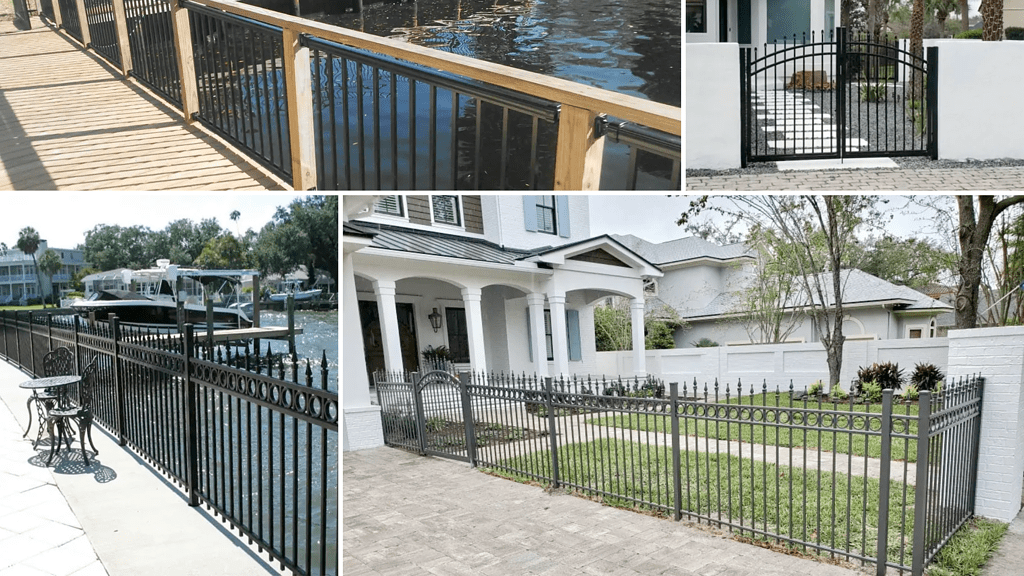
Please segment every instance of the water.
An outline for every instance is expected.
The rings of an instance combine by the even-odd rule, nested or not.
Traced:
[[[339,353],[338,311],[323,312],[295,311],[294,316],[296,329],[301,328],[303,332],[295,337],[296,351],[300,361],[300,379],[304,378],[305,360],[310,359],[312,366],[315,386],[320,387],[320,370],[323,352],[326,352],[329,372],[328,389],[338,393]],[[288,326],[287,313],[262,310],[260,314],[261,327],[284,327]],[[269,342],[273,353],[288,353],[288,343],[283,340],[262,340],[261,345],[261,354],[265,353]],[[286,369],[290,370],[290,366],[286,361]]]

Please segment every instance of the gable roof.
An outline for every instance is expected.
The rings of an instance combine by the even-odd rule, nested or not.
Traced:
[[[656,244],[630,234],[625,235],[611,234],[612,238],[655,265],[663,266],[667,264],[677,263],[704,258],[723,261],[733,260],[739,258],[753,258],[753,253],[749,251],[744,244],[738,243],[721,246],[694,236],[679,239]]]
[[[849,269],[845,272],[843,295],[843,306],[854,306],[890,304],[902,311],[933,311],[940,313],[951,311],[953,307],[908,287],[896,285],[858,269]],[[733,291],[720,294],[701,309],[679,311],[683,319],[707,319],[736,314],[742,303],[742,291]],[[834,301],[831,292],[831,278],[824,282],[830,306]],[[804,298],[788,308],[793,310],[807,306],[808,300]]]

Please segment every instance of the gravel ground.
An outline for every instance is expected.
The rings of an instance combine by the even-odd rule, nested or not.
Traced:
[[[988,160],[968,160],[963,162],[951,160],[931,160],[926,157],[895,157],[891,159],[898,165],[899,169],[914,170],[943,169],[977,169],[993,167],[1011,167],[1024,166],[1024,159],[1015,159],[1007,158]],[[749,175],[779,172],[775,162],[758,162],[749,164],[747,168],[723,170],[691,169],[686,169],[686,177],[690,178],[726,175]]]

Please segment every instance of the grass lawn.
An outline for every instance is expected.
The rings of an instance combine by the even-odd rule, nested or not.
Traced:
[[[806,430],[788,427],[790,423],[779,426],[760,424],[743,424],[708,421],[689,417],[680,419],[680,432],[685,435],[742,441],[772,446],[817,448],[822,450],[878,458],[881,454],[881,437],[863,435],[864,421],[856,414],[881,414],[882,404],[860,405],[822,403],[819,408],[818,402],[792,401],[788,393],[769,393],[730,399],[729,404],[749,405],[785,408],[802,408],[850,412],[854,426],[860,428],[852,433],[846,431],[851,424],[841,417],[834,431]],[[590,423],[599,425],[671,433],[671,421],[663,415],[627,415],[590,419]],[[916,462],[916,440],[895,438],[892,443],[892,460]],[[894,414],[917,416],[917,405],[898,405],[894,407]],[[917,435],[917,420],[910,420],[908,434]],[[831,427],[833,420],[829,417],[811,425]]]
[[[1007,524],[976,517],[960,528],[936,557],[927,572],[928,576],[978,576],[986,563],[996,549],[1007,529]]]
[[[877,523],[879,504],[878,480],[781,466],[724,455],[690,453],[681,461],[682,509],[714,520],[735,523],[810,543],[841,549],[875,551],[877,544]],[[584,495],[598,498],[606,504],[670,515],[673,500],[672,462],[669,448],[617,440],[603,439],[559,447],[559,480]],[[890,486],[889,509],[890,534],[912,534],[914,492],[901,483],[892,482]],[[514,472],[508,469],[529,470],[541,477],[551,477],[549,450],[501,461],[490,473],[523,482],[537,481],[536,477]],[[910,542],[890,537],[889,560],[910,564]],[[756,539],[771,540],[746,530],[745,535]],[[814,553],[813,547],[802,551]],[[804,546],[789,544],[800,550]]]
[[[20,306],[16,305],[0,306],[0,311],[22,311],[39,310],[43,309],[43,304],[35,304],[37,305]],[[52,305],[48,305],[49,308],[52,308]]]

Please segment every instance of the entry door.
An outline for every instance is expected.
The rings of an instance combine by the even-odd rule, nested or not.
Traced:
[[[363,336],[364,352],[369,376],[372,383],[372,375],[375,370],[385,370],[384,349],[377,303],[373,301],[359,301],[359,310]],[[400,343],[402,352],[403,368],[408,371],[416,370],[418,365],[418,349],[413,312],[413,305],[409,303],[396,303],[396,311],[398,318]]]

